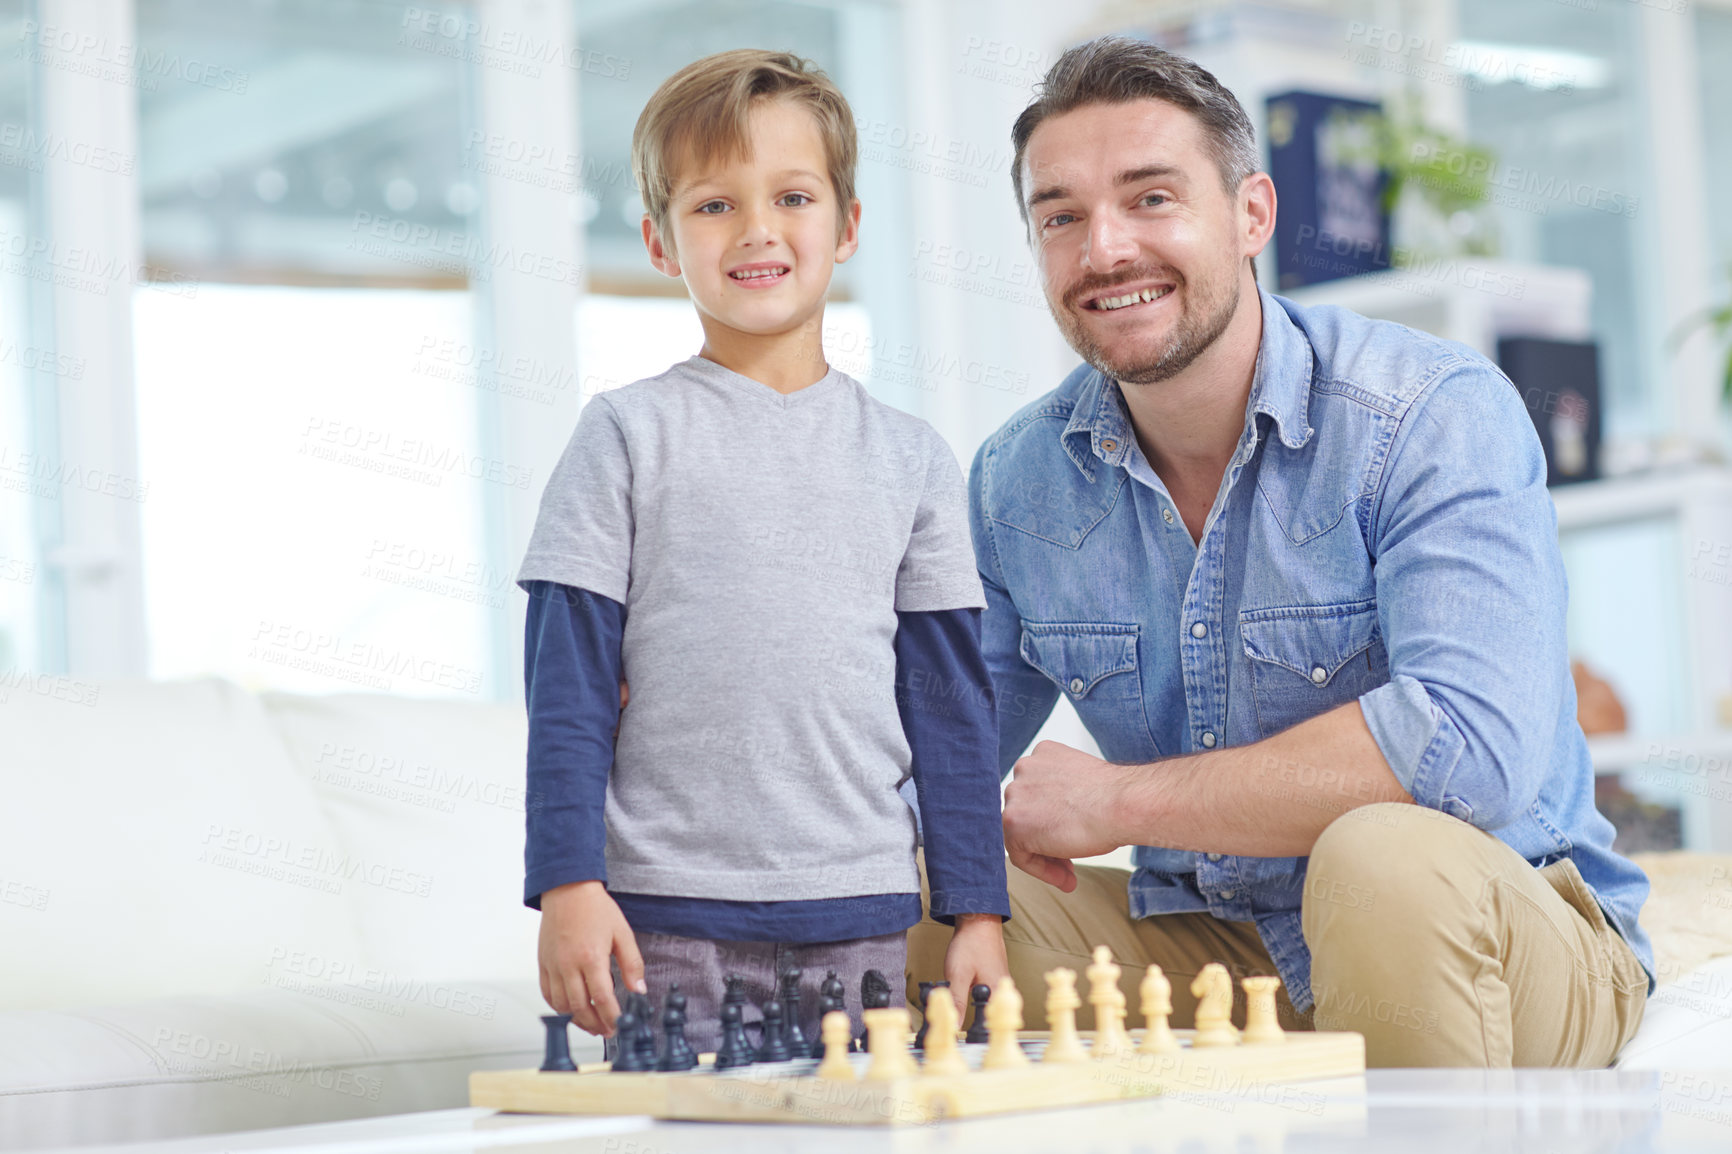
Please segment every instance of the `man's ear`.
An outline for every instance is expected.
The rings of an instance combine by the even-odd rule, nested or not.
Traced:
[[[642,237],[651,262],[654,267],[668,277],[677,278],[681,277],[681,271],[671,243],[666,241],[655,227],[649,214],[645,213],[642,218],[641,226]]]
[[[859,225],[862,208],[861,202],[856,198],[852,203],[844,218],[835,256],[835,263],[842,264],[857,251],[859,240]]]
[[[1243,255],[1254,257],[1265,248],[1273,236],[1276,216],[1276,192],[1272,181],[1267,173],[1255,172],[1246,177],[1240,186],[1237,201]]]

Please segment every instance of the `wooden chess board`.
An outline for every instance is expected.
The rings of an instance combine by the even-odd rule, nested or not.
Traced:
[[[855,1081],[816,1078],[817,1060],[807,1059],[717,1071],[706,1054],[696,1070],[680,1073],[613,1073],[605,1063],[580,1067],[577,1072],[483,1071],[470,1075],[470,1105],[515,1112],[608,1115],[645,1114],[662,1119],[848,1125],[920,1125],[942,1120],[1150,1098],[1166,1093],[1246,1095],[1260,1102],[1278,1101],[1286,1084],[1364,1073],[1364,1041],[1359,1033],[1293,1032],[1277,1043],[1194,1048],[1194,1030],[1175,1030],[1181,1048],[1174,1054],[1144,1054],[1134,1051],[1142,1031],[1132,1031],[1132,1049],[1075,1063],[1042,1063],[1045,1035],[1025,1032],[1018,1039],[1031,1064],[1020,1068],[984,1070],[979,1067],[986,1045],[961,1045],[967,1073],[927,1076],[922,1070],[886,1081],[865,1081],[869,1055],[849,1054]],[[1092,1051],[1092,1037],[1084,1032],[1082,1039]]]

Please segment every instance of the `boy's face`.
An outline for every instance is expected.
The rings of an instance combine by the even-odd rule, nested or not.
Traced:
[[[756,102],[749,119],[750,159],[726,159],[705,170],[680,171],[668,211],[668,237],[659,234],[646,214],[641,226],[652,263],[667,276],[682,277],[705,325],[720,324],[738,332],[768,336],[799,328],[819,314],[835,265],[846,260],[857,248],[859,203],[841,208],[827,174],[826,156],[819,128],[811,113],[790,102],[768,99]]]

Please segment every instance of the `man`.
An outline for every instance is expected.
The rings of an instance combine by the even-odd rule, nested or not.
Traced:
[[[1373,1065],[1606,1065],[1637,1029],[1652,982],[1652,950],[1636,919],[1648,887],[1642,872],[1610,850],[1614,830],[1598,812],[1565,649],[1565,586],[1541,449],[1518,395],[1498,369],[1465,347],[1333,308],[1303,308],[1259,291],[1251,262],[1272,236],[1277,202],[1241,106],[1206,70],[1147,44],[1105,37],[1066,52],[1014,126],[1013,183],[1055,320],[1086,365],[1014,416],[979,449],[971,474],[972,533],[988,603],[982,634],[999,718],[1001,772],[1013,768],[1003,813],[1014,915],[1005,928],[1012,974],[1026,990],[1052,965],[1082,967],[1097,941],[1114,948],[1131,1000],[1144,963],[1159,963],[1172,976],[1177,1023],[1190,1017],[1190,977],[1208,961],[1283,978],[1285,1025],[1361,1031]],[[1067,695],[1107,759],[1048,741],[1019,758],[1061,693]],[[1071,864],[1131,844],[1135,873]],[[930,969],[939,940],[911,937],[911,971]]]

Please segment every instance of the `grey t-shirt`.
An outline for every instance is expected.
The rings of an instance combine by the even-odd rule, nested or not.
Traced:
[[[631,700],[622,715],[606,805],[608,884],[621,892],[732,900],[777,901],[916,891],[914,817],[897,789],[910,775],[910,755],[894,696],[896,612],[985,607],[968,529],[965,484],[954,453],[929,423],[873,399],[858,382],[833,368],[817,383],[787,395],[699,356],[660,375],[592,397],[548,483],[518,582],[541,579],[588,589],[627,606],[621,661]]]

